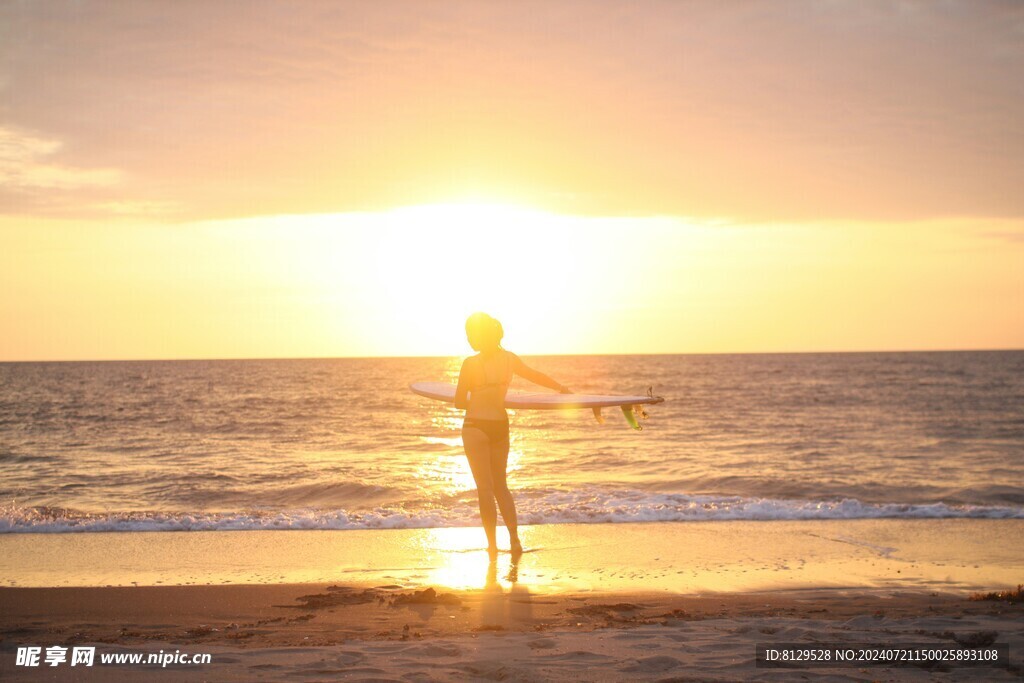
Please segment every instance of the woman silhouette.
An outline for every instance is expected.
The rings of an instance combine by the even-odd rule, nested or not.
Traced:
[[[515,503],[507,484],[507,463],[509,448],[509,422],[504,406],[504,399],[513,375],[518,375],[534,383],[564,393],[572,393],[569,389],[546,375],[529,367],[516,355],[502,348],[503,328],[497,320],[484,313],[473,313],[466,322],[467,340],[477,354],[466,359],[461,368],[455,398],[455,407],[466,411],[462,430],[463,444],[477,488],[481,518],[488,543],[488,552],[493,557],[497,555],[496,532],[497,517],[496,502],[509,533],[512,554],[522,554],[522,546],[518,535]]]

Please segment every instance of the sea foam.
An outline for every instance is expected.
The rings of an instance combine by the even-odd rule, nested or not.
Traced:
[[[517,492],[520,524],[676,522],[692,522],[726,520],[770,521],[779,520],[841,520],[886,518],[917,519],[966,518],[989,519],[1024,519],[1024,508],[1004,506],[953,505],[940,502],[925,504],[867,503],[852,499],[817,501],[691,495],[626,490],[603,490],[589,487],[581,490],[529,490]],[[80,532],[283,530],[338,530],[460,527],[480,525],[477,506],[470,496],[446,505],[417,510],[400,507],[379,507],[365,511],[334,509],[247,510],[234,512],[175,512],[141,511],[89,514],[70,510],[10,505],[0,509],[0,533],[57,533]]]

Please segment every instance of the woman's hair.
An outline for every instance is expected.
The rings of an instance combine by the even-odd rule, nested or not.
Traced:
[[[503,328],[499,321],[485,313],[477,312],[468,317],[466,324],[466,334],[471,347],[477,352],[498,348],[503,337]]]

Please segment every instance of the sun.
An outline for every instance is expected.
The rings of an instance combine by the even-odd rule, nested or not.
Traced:
[[[565,323],[572,318],[566,304],[585,294],[581,270],[587,249],[585,232],[572,218],[514,205],[475,202],[434,204],[397,209],[384,213],[369,250],[373,253],[372,297],[378,306],[387,311],[408,330],[424,337],[425,345],[432,347],[451,339],[461,348],[463,320],[474,311],[483,310],[502,320],[507,332],[522,349],[550,347],[545,338],[557,324],[560,334],[566,334]]]
[[[561,215],[519,205],[488,202],[448,202],[375,212],[278,216],[208,223],[196,228],[208,237],[210,262],[218,281],[247,293],[258,286],[259,297],[250,296],[241,303],[250,308],[258,301],[258,314],[275,323],[267,333],[291,346],[321,348],[323,355],[337,355],[336,348],[357,356],[460,356],[470,352],[463,333],[466,318],[475,311],[485,311],[503,322],[507,347],[521,354],[575,353],[608,332],[607,316],[594,314],[595,307],[616,280],[611,275],[621,268],[621,249],[629,246],[621,227],[595,219]],[[617,249],[605,248],[613,230]]]

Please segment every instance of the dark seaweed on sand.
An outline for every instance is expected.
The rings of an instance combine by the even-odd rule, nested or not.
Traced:
[[[1024,602],[1024,584],[1019,584],[1015,590],[1011,590],[982,593],[975,593],[970,595],[969,599],[973,601],[1005,601],[1014,604]]]

